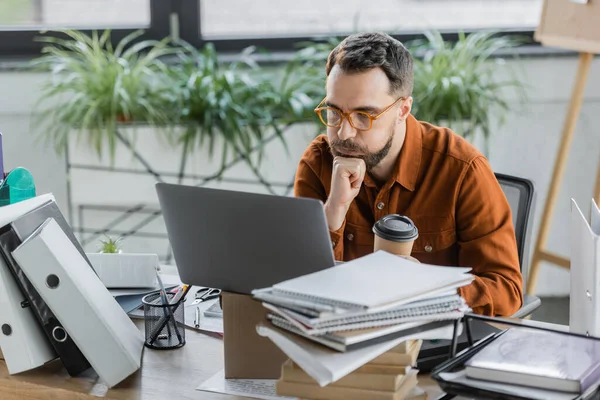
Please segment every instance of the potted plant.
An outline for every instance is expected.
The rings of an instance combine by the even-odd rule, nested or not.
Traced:
[[[156,254],[127,253],[122,251],[121,246],[122,238],[114,239],[106,235],[106,240],[100,240],[99,252],[93,253],[86,253],[94,269],[105,286],[110,289],[127,288],[152,288],[156,287],[156,270],[159,266],[159,260]]]
[[[293,124],[305,122],[313,117],[314,100],[308,86],[290,78],[297,70],[297,65],[289,65],[279,80],[259,66],[251,57],[256,48],[250,47],[241,52],[237,61],[223,63],[211,42],[199,50],[183,41],[179,41],[178,59],[168,69],[171,85],[179,96],[178,104],[182,104],[177,122],[184,127],[184,132],[178,138],[183,148],[182,167],[185,167],[185,157],[199,147],[208,146],[210,157],[214,154],[216,142],[220,142],[221,166],[234,157],[243,157],[253,171],[258,174],[257,166],[262,157],[263,143],[271,135],[275,135],[287,149],[284,133],[287,128]],[[251,157],[252,153],[257,155],[256,160]]]
[[[414,68],[413,113],[418,119],[438,125],[448,126],[454,131],[468,140],[473,140],[478,132],[482,134],[486,153],[492,124],[492,117],[497,120],[499,125],[503,124],[511,105],[511,93],[522,100],[525,98],[524,84],[516,77],[515,73],[497,53],[522,44],[525,39],[515,36],[500,36],[493,32],[478,32],[467,35],[461,32],[456,43],[445,41],[438,31],[426,32],[425,39],[406,43],[414,56]],[[506,72],[507,78],[497,78]]]
[[[96,31],[90,36],[74,30],[61,31],[67,38],[44,36],[37,40],[46,43],[42,51],[42,56],[32,61],[31,65],[36,69],[51,72],[51,76],[42,87],[39,99],[35,106],[33,123],[36,131],[42,133],[47,140],[51,141],[60,155],[66,148],[67,140],[73,136],[78,140],[84,138],[100,157],[107,146],[112,160],[119,137],[118,126],[141,124],[157,127],[172,126],[174,110],[178,107],[166,80],[166,65],[161,58],[174,52],[167,39],[160,41],[149,40],[133,43],[143,32],[138,30],[126,36],[113,48],[110,39],[110,29],[99,35]]]

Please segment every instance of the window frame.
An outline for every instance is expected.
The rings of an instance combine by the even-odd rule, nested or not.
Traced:
[[[170,24],[169,20],[172,10],[172,5],[170,1],[166,0],[149,0],[150,10],[150,24],[146,27],[135,26],[127,27],[123,27],[111,29],[111,40],[114,45],[129,34],[140,29],[144,29],[144,34],[140,36],[137,40],[145,40],[150,39],[161,40],[170,34]],[[45,43],[34,40],[38,37],[42,36],[41,30],[46,28],[38,28],[24,29],[20,27],[13,28],[0,28],[0,57],[35,57],[40,55]],[[86,34],[91,35],[94,30],[99,31],[106,30],[105,26],[79,28],[73,25],[72,29],[77,29]],[[50,29],[49,27],[44,36],[67,37]]]
[[[201,34],[201,26],[202,20],[200,2],[205,0],[171,0],[179,4],[172,10],[179,15],[180,37],[187,42],[199,48],[211,42],[219,53],[238,53],[250,46],[254,46],[272,53],[292,52],[297,50],[299,43],[317,40],[322,40],[333,36],[344,37],[353,32],[340,32],[335,34],[321,35],[307,35],[301,36],[295,35],[267,37],[226,37],[215,39],[204,39]],[[527,46],[541,46],[534,39],[535,28],[521,27],[523,28],[512,28],[498,29],[500,35],[518,35],[529,39]],[[439,30],[444,40],[452,42],[458,41],[460,30],[466,34],[482,30],[458,29],[449,29]],[[423,31],[406,31],[390,35],[403,42],[425,38]]]
[[[111,29],[111,39],[114,45],[124,37],[134,31],[143,29],[145,33],[136,40],[145,40],[150,39],[161,40],[170,35],[179,37],[197,48],[201,48],[207,43],[212,43],[219,53],[228,54],[238,53],[250,46],[254,46],[272,53],[290,53],[296,50],[299,43],[304,42],[324,39],[333,35],[319,35],[263,37],[226,37],[215,39],[204,39],[201,34],[201,0],[149,0],[150,6],[150,22],[149,27],[139,27],[117,28]],[[41,35],[40,28],[26,29],[14,28],[0,29],[0,57],[19,58],[38,57],[44,44],[34,40]],[[530,39],[528,44],[524,45],[529,48],[541,46],[534,39],[535,28],[522,28],[520,29],[499,29],[499,34],[519,35]],[[391,35],[402,42],[424,38],[423,32],[417,31],[410,31]],[[458,40],[458,29],[456,30],[441,30],[440,32],[445,40],[453,42]],[[84,33],[91,34],[94,30],[101,31],[107,27],[99,26],[94,28],[88,27],[80,30]],[[334,35],[338,37],[343,37],[351,33],[340,32]],[[47,31],[46,35],[62,36],[57,32]],[[477,31],[464,29],[465,34]]]

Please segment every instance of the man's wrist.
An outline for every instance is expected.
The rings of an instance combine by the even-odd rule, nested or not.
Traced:
[[[328,202],[326,202],[324,206],[325,213],[328,225],[330,230],[335,231],[339,230],[342,226],[347,212],[347,207],[333,205]]]

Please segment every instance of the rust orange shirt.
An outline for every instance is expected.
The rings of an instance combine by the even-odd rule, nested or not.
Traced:
[[[351,205],[341,229],[330,232],[336,260],[348,261],[373,252],[374,236],[372,226],[380,218],[388,214],[396,213],[410,217],[418,228],[419,235],[414,244],[412,256],[424,263],[449,266],[471,267],[475,276],[473,283],[458,290],[475,312],[479,314],[509,316],[522,306],[522,281],[510,206],[486,158],[471,144],[449,130],[418,121],[411,114],[407,120],[406,137],[392,178],[379,188],[367,172],[360,192]],[[333,157],[330,152],[326,135],[320,135],[310,144],[300,160],[295,182],[295,196],[321,199],[324,203],[328,198],[331,182]]]

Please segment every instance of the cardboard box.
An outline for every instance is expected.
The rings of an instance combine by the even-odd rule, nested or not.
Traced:
[[[288,357],[268,339],[257,334],[256,327],[259,323],[266,321],[267,311],[260,302],[254,300],[250,295],[246,295],[224,292],[221,296],[221,303],[223,311],[224,335],[225,378],[252,379],[278,379],[281,374],[281,367]]]

